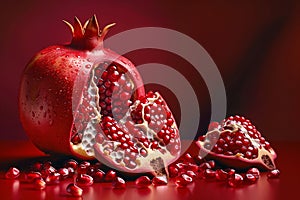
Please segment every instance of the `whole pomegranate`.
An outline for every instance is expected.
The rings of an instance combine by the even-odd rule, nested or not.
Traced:
[[[134,65],[127,59],[103,47],[103,40],[108,31],[114,24],[108,25],[100,32],[96,17],[92,16],[83,27],[77,17],[73,25],[65,21],[72,31],[73,38],[70,44],[50,46],[37,53],[25,68],[21,82],[19,97],[19,104],[20,118],[24,128],[31,140],[38,148],[47,153],[55,153],[71,155],[86,159],[95,157],[104,162],[122,170],[130,172],[151,171],[158,171],[166,165],[178,158],[180,151],[180,140],[177,126],[172,114],[163,98],[158,92],[145,94],[141,77]]]
[[[267,141],[250,121],[244,117],[236,115],[237,116],[231,116],[224,120],[221,124],[214,122],[210,124],[208,133],[206,135],[200,136],[196,144],[200,147],[200,151],[199,156],[202,157],[206,156],[218,161],[230,167],[239,168],[248,168],[256,166],[261,168],[265,170],[272,170],[276,168],[275,164],[275,160],[277,156],[275,152],[268,141]]]

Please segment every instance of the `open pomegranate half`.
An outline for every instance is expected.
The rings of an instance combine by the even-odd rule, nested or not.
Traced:
[[[216,122],[212,122],[209,127],[209,131],[206,135],[200,136],[196,143],[200,148],[199,157],[202,158],[206,156],[209,158],[212,158],[227,166],[241,169],[242,168],[247,168],[256,166],[266,170],[270,170],[275,169],[275,165],[274,161],[277,155],[270,145],[252,123],[247,119],[243,117],[239,116],[231,116],[226,119],[220,124]]]
[[[86,159],[96,158],[119,169],[132,172],[149,171],[164,166],[178,158],[180,153],[180,140],[177,126],[171,112],[160,94],[152,92],[145,94],[142,78],[133,64],[127,59],[103,47],[103,40],[109,29],[114,24],[110,24],[100,31],[97,19],[93,15],[83,27],[76,16],[74,25],[66,22],[73,34],[72,43],[65,45],[58,45],[47,47],[35,55],[26,67],[22,77],[19,98],[19,109],[21,122],[30,139],[38,148],[47,153],[55,153],[71,155]]]
[[[83,143],[87,143],[87,151],[95,155],[98,160],[126,172],[136,173],[145,172],[150,172],[155,171],[156,176],[164,172],[164,168],[169,164],[175,161],[180,155],[180,140],[177,126],[171,112],[166,103],[159,93],[148,92],[145,97],[139,97],[129,109],[123,118],[118,121],[109,116],[104,116],[99,126],[95,123],[95,132],[88,132],[83,138]],[[90,138],[95,138],[95,140],[90,140]]]

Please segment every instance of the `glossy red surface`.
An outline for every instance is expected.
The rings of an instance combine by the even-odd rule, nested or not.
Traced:
[[[248,185],[238,188],[232,188],[221,182],[211,182],[203,180],[198,180],[194,183],[186,188],[177,188],[174,182],[170,182],[167,186],[150,187],[146,189],[139,189],[135,187],[133,182],[128,182],[126,189],[113,189],[110,183],[96,183],[89,187],[84,188],[83,199],[129,199],[147,199],[151,200],[164,198],[165,199],[179,200],[180,199],[220,199],[224,200],[229,199],[261,199],[265,200],[272,199],[294,199],[298,194],[299,181],[300,179],[298,167],[300,164],[299,156],[297,152],[300,142],[278,142],[273,145],[278,153],[277,165],[281,172],[280,179],[268,179],[264,171],[257,183],[252,185]],[[52,159],[40,152],[29,142],[1,141],[0,161],[1,165],[0,191],[0,199],[29,199],[33,200],[38,199],[81,199],[81,197],[71,197],[66,193],[65,189],[72,180],[68,179],[61,182],[60,184],[47,186],[45,190],[35,190],[32,185],[22,181],[22,176],[15,180],[8,180],[4,179],[4,172],[11,166],[21,166],[31,162],[37,159]]]

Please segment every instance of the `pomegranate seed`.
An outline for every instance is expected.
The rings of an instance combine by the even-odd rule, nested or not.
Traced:
[[[84,161],[79,164],[81,165],[85,165],[86,167],[90,167],[91,166],[90,162],[86,161]]]
[[[152,183],[154,186],[167,185],[168,182],[166,177],[164,176],[157,176],[152,179]]]
[[[124,189],[126,187],[126,183],[125,183],[124,179],[120,178],[121,177],[117,177],[113,180],[112,184],[115,189]]]
[[[256,168],[250,168],[247,172],[247,174],[251,174],[255,176],[256,178],[257,179],[258,179],[260,175],[260,171]]]
[[[229,177],[228,181],[228,185],[232,187],[236,187],[240,186],[243,182],[243,177],[239,174],[235,174],[233,175],[235,176]]]
[[[67,168],[69,168],[70,167],[74,169],[75,170],[76,170],[78,165],[77,161],[73,160],[74,159],[70,159],[63,165]]]
[[[196,164],[188,163],[187,168],[186,166],[187,170],[194,171],[192,172],[197,173],[199,169],[199,168]]]
[[[35,180],[34,178],[33,184],[35,189],[37,189],[42,190],[46,188],[46,182],[41,178],[36,178]]]
[[[20,172],[17,168],[13,167],[12,167],[10,168],[9,169],[6,173],[5,176],[6,179],[16,179],[18,176],[19,178]]]
[[[43,163],[42,168],[44,169],[48,169],[52,167],[52,162],[51,161],[47,161]]]
[[[216,174],[215,175],[217,180],[219,181],[223,181],[227,180],[228,176],[228,173],[225,171],[221,169],[217,169],[216,172]]]
[[[278,178],[279,178],[280,172],[278,169],[273,169],[275,170],[270,170],[272,171],[268,172],[267,176],[269,179]]]
[[[199,165],[199,170],[211,169],[211,165],[207,162],[205,162]]]
[[[229,177],[233,176],[235,174],[235,170],[231,168],[227,168],[229,169],[225,169],[225,170],[228,174]]]
[[[82,187],[87,186],[89,186],[93,184],[93,178],[90,176],[86,174],[80,174],[76,177],[75,181],[77,185],[81,187],[82,185]]]
[[[178,168],[177,168],[174,166],[170,166],[169,169],[169,176],[172,178],[177,176],[179,171]]]
[[[142,188],[147,187],[151,185],[151,181],[149,177],[147,176],[142,176],[138,178],[135,180],[135,185],[140,188]]]
[[[94,180],[94,182],[102,182],[105,175],[105,173],[101,170],[99,169],[95,171],[92,175],[92,176]]]
[[[210,165],[210,169],[216,168],[215,167],[215,161],[214,160],[210,160],[206,162]]]
[[[59,171],[58,172],[60,175],[60,179],[62,180],[68,177],[69,175],[69,170],[66,168],[61,168],[57,170]]]
[[[197,174],[190,170],[188,170],[187,172],[186,170],[186,175],[187,175],[193,179],[194,180],[197,176]]]
[[[30,172],[26,174],[25,175],[25,179],[28,183],[32,183],[35,179],[38,179],[42,177],[41,173],[37,172]]]
[[[66,168],[68,169],[68,175],[69,173],[68,177],[72,178],[75,174],[75,170],[71,167]]]
[[[189,184],[193,182],[193,179],[189,176],[185,174],[182,174],[176,178],[175,184],[179,187],[185,187]]]
[[[45,166],[47,167],[43,167],[43,169],[41,171],[42,178],[44,178],[44,179],[51,174],[55,173],[57,171],[54,167],[50,166]]]
[[[86,174],[88,169],[86,165],[82,164],[80,164],[77,168],[77,173],[80,174]]]
[[[216,172],[214,170],[210,169],[206,169],[204,172],[204,175],[205,179],[210,180],[215,178],[215,176]]]
[[[42,169],[43,164],[41,162],[37,162],[33,164],[32,169],[34,171],[41,171]]]
[[[245,177],[244,178],[246,183],[251,184],[255,183],[257,180],[256,176],[252,174],[247,174],[249,173],[245,174]]]
[[[71,183],[67,186],[66,190],[68,193],[75,197],[79,197],[82,196],[83,190],[79,187],[73,183]]]
[[[110,182],[116,179],[117,176],[115,171],[111,170],[109,170],[106,174],[104,178],[104,181],[109,182]]]
[[[184,163],[179,163],[175,164],[176,168],[180,171],[184,170],[186,168],[186,164]]]
[[[59,183],[60,178],[60,174],[55,172],[55,173],[50,174],[45,178],[45,182],[50,185],[52,184],[56,184]]]
[[[190,163],[194,163],[194,160],[192,156],[188,153],[186,153],[183,157],[184,162]]]

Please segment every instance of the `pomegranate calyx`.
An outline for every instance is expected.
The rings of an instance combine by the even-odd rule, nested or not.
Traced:
[[[103,41],[110,28],[116,24],[114,23],[105,26],[101,32],[96,16],[97,15],[93,15],[82,27],[82,25],[80,21],[76,16],[74,19],[74,25],[73,25],[67,21],[63,20],[63,21],[70,29],[72,33],[72,40],[70,46],[73,48],[85,50],[89,50],[89,51],[93,50],[97,47],[103,47]]]

